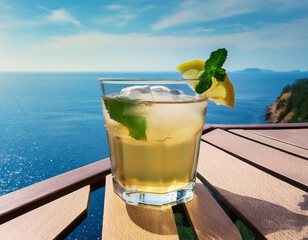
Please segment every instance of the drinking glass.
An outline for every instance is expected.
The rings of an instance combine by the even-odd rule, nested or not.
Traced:
[[[193,198],[199,150],[200,140],[204,124],[208,99],[204,96],[196,94],[190,86],[194,85],[194,80],[167,79],[140,80],[130,79],[99,79],[102,92],[102,100],[104,121],[107,132],[109,150],[114,191],[128,204],[156,208],[162,208],[189,201]]]

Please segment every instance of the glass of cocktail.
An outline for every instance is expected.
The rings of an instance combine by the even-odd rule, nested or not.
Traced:
[[[128,204],[157,208],[162,208],[191,200],[193,196],[198,158],[200,139],[204,123],[208,99],[203,95],[197,94],[190,86],[194,80],[166,80],[100,79],[100,84],[102,91],[102,98],[104,122],[107,132],[114,191]]]

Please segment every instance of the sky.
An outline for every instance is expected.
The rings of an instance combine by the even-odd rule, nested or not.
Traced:
[[[213,50],[225,47],[228,51],[228,58],[224,66],[228,71],[241,70],[247,68],[259,68],[277,71],[290,71],[295,70],[308,71],[308,0],[162,0],[154,0],[150,1],[140,0],[87,0],[55,0],[51,1],[35,0],[0,0],[0,71],[105,71],[119,72],[128,71],[174,71],[180,63],[197,59],[205,61]]]

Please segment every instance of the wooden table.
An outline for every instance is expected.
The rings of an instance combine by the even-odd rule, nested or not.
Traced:
[[[126,205],[112,190],[109,159],[102,160],[8,194],[0,197],[0,239],[64,239],[87,216],[89,196],[91,192],[106,185],[104,216],[102,238],[107,239],[179,239],[173,213],[180,210],[186,219],[192,227],[198,239],[241,239],[240,233],[233,223],[239,219],[250,229],[257,239],[308,239],[308,124],[270,124],[266,125],[219,125],[205,126],[200,147],[198,170],[198,178],[196,184],[195,196],[192,201],[173,208],[162,210],[154,210]]]

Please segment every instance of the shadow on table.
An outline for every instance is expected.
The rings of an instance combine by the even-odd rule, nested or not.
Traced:
[[[265,235],[266,235],[284,230],[292,230],[298,232],[302,231],[304,227],[308,226],[308,215],[301,214],[293,212],[282,206],[266,201],[250,197],[239,195],[220,188],[216,188],[221,194],[231,202],[236,202],[236,207],[239,212],[243,213],[245,210],[245,216]],[[304,193],[303,198],[303,202],[298,203],[298,210],[304,210],[304,211],[308,209],[308,195]]]
[[[166,224],[166,222],[170,222],[170,223],[174,222],[173,218],[174,220],[173,214],[171,209],[162,210],[158,210],[146,208],[139,207],[126,204],[126,209],[129,216],[133,222],[141,228],[145,230],[156,234],[163,235],[172,235],[176,234],[177,236],[177,231],[175,227],[170,227],[170,225]]]

